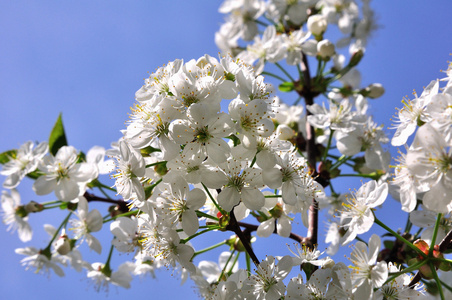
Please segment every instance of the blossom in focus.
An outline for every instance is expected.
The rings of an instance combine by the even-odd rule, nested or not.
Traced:
[[[170,183],[159,193],[156,199],[156,212],[164,224],[169,227],[175,227],[179,222],[184,232],[189,236],[195,234],[199,227],[199,223],[196,211],[202,207],[206,200],[206,195],[201,189],[197,188],[190,190],[187,182],[181,177],[177,177],[172,179]]]
[[[280,299],[285,293],[285,285],[282,280],[288,275],[292,268],[292,258],[289,256],[282,257],[278,264],[275,264],[275,258],[271,256],[267,256],[265,260],[260,263],[256,272],[244,281],[242,290],[245,294],[250,293],[254,299],[264,299],[273,300]]]
[[[375,299],[427,299],[427,298],[422,291],[420,284],[416,284],[414,288],[410,288],[409,285],[412,279],[409,275],[405,273],[398,276],[380,287],[375,293]],[[398,267],[389,261],[388,266],[388,272],[393,273],[397,273],[401,271],[400,266]]]
[[[420,183],[429,186],[423,197],[423,205],[428,209],[440,213],[448,213],[452,208],[452,148],[441,132],[438,131],[428,123],[420,127],[416,134],[414,141],[406,156],[406,162],[410,172]]]
[[[374,222],[374,217],[372,209],[382,204],[386,200],[388,193],[388,183],[379,183],[373,180],[366,183],[359,188],[357,192],[351,194],[351,196],[346,203],[343,204],[343,209],[339,211],[341,224],[347,231],[345,240],[342,244],[346,244],[354,240],[357,234],[361,234],[367,232],[372,226]]]
[[[116,178],[115,185],[119,193],[123,196],[125,200],[131,199],[134,194],[138,200],[144,200],[145,196],[144,189],[139,178],[145,175],[145,163],[143,158],[140,153],[133,148],[125,141],[120,141],[119,145],[120,151],[120,155],[117,159],[117,165],[116,174],[112,176]]]
[[[397,129],[391,141],[392,146],[400,146],[406,143],[408,137],[412,135],[418,125],[425,123],[431,120],[431,118],[426,108],[430,103],[434,95],[438,94],[439,85],[438,81],[432,81],[424,90],[419,98],[415,92],[415,99],[411,100],[407,99],[402,100],[404,107],[398,111],[398,121],[394,128]]]
[[[67,202],[75,199],[86,191],[86,184],[95,179],[98,175],[97,167],[91,163],[78,163],[78,154],[75,148],[71,146],[63,146],[58,151],[55,156],[50,155],[43,158],[38,167],[43,174],[33,183],[33,190],[39,195],[46,195],[53,191],[58,199]]]
[[[356,242],[355,247],[351,253],[350,260],[353,264],[352,279],[354,285],[358,287],[362,285],[372,287],[370,288],[381,287],[388,277],[388,267],[387,263],[383,261],[377,262],[378,253],[380,252],[381,242],[379,235],[373,234],[369,240],[368,247],[361,241]]]

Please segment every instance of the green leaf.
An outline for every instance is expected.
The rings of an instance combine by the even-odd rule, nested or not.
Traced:
[[[238,137],[233,134],[230,134],[232,135],[225,137],[232,140],[234,144],[234,148],[235,147],[241,143]]]
[[[52,154],[55,155],[60,148],[68,145],[63,125],[62,119],[62,115],[61,112],[51,132],[49,139],[49,149]]]
[[[5,164],[10,161],[11,158],[15,158],[17,154],[17,150],[9,150],[0,154],[0,164]]]
[[[36,170],[32,172],[27,174],[26,176],[30,178],[35,180],[39,177],[43,175],[40,171],[39,173],[39,170]]]
[[[278,87],[281,92],[290,92],[294,90],[294,83],[292,82],[285,82],[281,84],[280,83],[279,87]]]

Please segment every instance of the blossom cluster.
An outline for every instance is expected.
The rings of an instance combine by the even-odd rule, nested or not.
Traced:
[[[451,154],[452,132],[451,112],[452,96],[452,90],[451,67],[449,67],[446,78],[432,81],[424,90],[420,96],[415,95],[413,100],[407,99],[403,100],[404,107],[398,110],[396,127],[397,131],[391,141],[392,145],[399,146],[406,145],[406,149],[406,153],[402,153],[395,168],[394,184],[398,187],[403,210],[409,212],[414,211],[418,199],[422,199],[422,203],[425,208],[436,213],[449,213],[452,208],[452,158]],[[410,146],[405,144],[413,133],[416,133]],[[440,92],[440,81],[445,81],[445,85]]]
[[[157,268],[171,268],[184,281],[189,278],[196,284],[199,295],[209,299],[425,299],[425,292],[418,280],[437,278],[436,270],[450,271],[450,263],[443,256],[452,237],[450,215],[452,208],[451,145],[452,67],[447,70],[447,78],[434,81],[415,100],[404,100],[404,107],[398,111],[397,131],[391,141],[393,146],[403,146],[415,132],[414,139],[390,175],[391,156],[385,145],[390,140],[371,116],[368,99],[381,97],[385,90],[378,82],[362,88],[358,65],[364,54],[367,40],[376,25],[368,0],[294,0],[226,0],[218,10],[228,16],[214,39],[224,53],[217,58],[207,55],[189,61],[175,60],[153,72],[134,96],[136,100],[119,140],[108,150],[96,146],[85,154],[66,143],[62,123],[58,120],[48,142],[23,144],[19,149],[0,154],[5,179],[1,198],[4,223],[24,242],[32,240],[32,230],[27,221],[30,215],[54,208],[67,210],[68,214],[59,227],[43,226],[50,236],[48,247],[16,249],[17,253],[25,256],[21,263],[27,268],[64,275],[62,265],[85,271],[98,291],[112,284],[128,288],[134,276],[152,275]],[[378,220],[376,212],[386,201],[389,193],[401,202],[402,210],[410,213],[406,232],[396,232]],[[267,254],[265,259],[259,259],[252,247],[256,238],[269,238],[274,234],[297,241],[284,255]],[[349,257],[350,266],[326,256],[317,247],[318,211],[325,212],[329,228],[325,240],[328,255],[334,255],[341,246],[355,242]],[[33,189],[38,196],[54,193],[57,201],[22,204],[16,188],[26,176],[34,180]],[[355,192],[336,188],[334,178],[355,175],[366,179]],[[366,244],[360,235],[370,232],[374,224],[384,227],[396,241],[385,240],[383,250],[381,238],[373,233]],[[80,250],[83,243],[100,255],[109,252],[105,263],[84,261]],[[285,94],[276,96],[274,86],[267,81],[269,77],[279,80],[278,90],[297,94],[300,98],[288,106]],[[218,263],[199,259],[199,255],[223,246],[229,249],[220,253]],[[197,249],[197,239],[208,234],[218,237],[218,243],[204,249]],[[107,227],[112,237],[108,252],[95,235]],[[130,254],[131,259],[112,269],[113,251]],[[90,204],[97,201],[112,204],[106,217]],[[335,42],[325,38],[331,26],[337,26],[342,36]],[[306,237],[299,236],[292,228],[299,221],[309,230]],[[100,183],[100,175],[111,173],[111,185]],[[268,64],[276,65],[283,74],[277,75],[267,71]],[[315,61],[318,67],[312,75],[308,65]],[[422,229],[416,234],[409,233],[412,224]],[[295,69],[298,77],[287,71],[282,64]],[[408,275],[417,270],[419,277],[416,281]],[[348,45],[348,57],[339,51]],[[96,196],[91,192],[97,189],[104,196]],[[232,236],[224,239],[226,231],[234,232]],[[304,106],[297,103],[302,97],[306,101]]]

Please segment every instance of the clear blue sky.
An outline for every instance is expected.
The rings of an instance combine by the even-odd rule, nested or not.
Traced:
[[[222,22],[222,16],[217,11],[221,1],[204,0],[192,1],[120,1],[116,0],[78,1],[33,1],[15,0],[0,2],[0,110],[2,114],[0,121],[0,152],[17,147],[28,140],[45,141],[58,115],[62,111],[69,143],[84,151],[95,145],[107,147],[120,136],[136,91],[150,72],[167,62],[177,58],[192,59],[207,54],[217,56],[218,50],[214,43],[214,34]],[[431,80],[445,76],[438,70],[446,69],[452,48],[451,1],[379,1],[372,3],[381,26],[369,42],[366,54],[360,66],[364,85],[378,81],[386,87],[386,95],[371,103],[371,110],[378,121],[390,127],[390,119],[403,96],[408,95],[415,89],[420,93]],[[27,246],[44,247],[48,238],[40,225],[48,222],[58,227],[57,221],[49,219],[50,213],[30,216],[35,233],[31,243],[22,244],[15,235],[7,234],[4,225],[0,229],[1,250],[0,263],[0,293],[2,299],[55,299],[60,296],[66,299],[93,299],[106,296],[94,292],[84,275],[65,268],[67,276],[61,279],[53,273],[49,278],[24,271],[19,262],[22,257],[14,253],[15,248]],[[197,299],[189,282],[182,286],[167,272],[158,272],[158,279],[134,279],[131,290],[112,287],[108,295],[109,300],[127,297],[145,297],[151,299],[174,299],[183,295],[184,299]],[[29,182],[18,187],[23,200],[51,200],[53,196],[37,198],[31,191]],[[405,218],[396,225],[404,226]],[[93,263],[99,257],[93,254]],[[388,215],[392,219],[397,219],[396,215]]]

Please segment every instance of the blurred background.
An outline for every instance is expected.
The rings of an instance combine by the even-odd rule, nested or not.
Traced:
[[[196,59],[205,54],[217,56],[218,50],[214,42],[214,35],[223,21],[223,16],[217,12],[221,2],[209,0],[133,1],[104,0],[88,1],[15,1],[0,1],[0,152],[18,147],[28,140],[41,141],[47,140],[58,114],[62,113],[69,144],[86,153],[94,144],[107,148],[120,137],[130,108],[134,102],[134,94],[142,85],[144,79],[158,67],[177,58]],[[365,55],[359,66],[362,76],[362,86],[377,82],[382,83],[387,91],[382,98],[370,101],[371,111],[378,123],[383,123],[390,138],[393,133],[390,120],[403,97],[407,95],[412,98],[413,88],[420,94],[432,79],[446,77],[440,70],[446,70],[452,47],[451,1],[400,1],[375,1],[371,4],[376,14],[379,27],[368,43]],[[14,249],[27,246],[45,247],[49,239],[41,224],[49,223],[57,227],[64,215],[56,220],[54,211],[31,215],[29,220],[34,230],[33,241],[23,244],[16,235],[6,232],[6,226],[0,226],[1,253],[0,258],[0,299],[84,299],[137,297],[153,299],[174,299],[183,295],[184,299],[198,299],[190,281],[181,286],[177,274],[164,270],[157,272],[157,278],[134,278],[131,290],[111,286],[107,295],[96,293],[84,272],[80,273],[65,267],[66,278],[59,278],[56,274],[38,275],[26,270],[19,263],[23,257],[14,253]],[[395,229],[405,226],[406,215],[400,211],[400,204],[388,198],[386,209],[375,213]],[[54,196],[38,197],[31,190],[32,181],[25,181],[18,188],[24,203],[34,199],[40,202],[53,200]],[[87,260],[105,262],[111,235],[99,235],[104,247],[103,256],[89,251],[85,244],[81,249]],[[133,257],[124,254],[113,258],[112,268]],[[257,257],[264,257],[263,247],[268,247],[268,241],[256,245]],[[284,239],[273,237],[272,245],[277,244],[287,250]],[[360,184],[358,180],[346,188],[359,188]],[[305,229],[300,225],[298,234],[305,235]],[[322,236],[325,231],[322,223],[319,231]],[[323,251],[326,247],[322,242],[318,248]],[[396,149],[391,149],[392,154],[396,156]],[[344,253],[351,253],[347,246]]]

